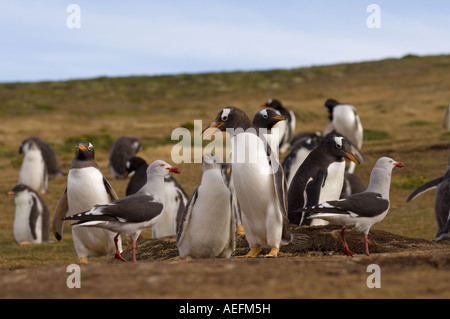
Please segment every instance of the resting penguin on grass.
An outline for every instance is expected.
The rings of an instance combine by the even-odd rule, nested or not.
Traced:
[[[39,137],[34,136],[26,139],[22,141],[21,145],[19,148],[19,154],[25,154],[30,147],[30,145],[34,142],[36,146],[40,149],[41,153],[47,169],[48,177],[50,180],[56,176],[64,176],[65,174],[60,171],[57,158],[54,150],[49,144],[45,142]]]
[[[235,249],[236,241],[236,224],[232,193],[228,186],[222,171],[222,165],[216,155],[208,153],[203,155],[203,161],[202,166],[203,172],[200,186],[196,189],[189,200],[180,220],[177,233],[177,245],[179,253],[182,258],[213,258],[218,257],[229,258]]]
[[[62,240],[63,222],[62,218],[68,215],[73,215],[90,209],[95,205],[107,204],[118,198],[118,197],[110,184],[101,172],[95,160],[95,154],[93,145],[85,140],[77,144],[75,150],[75,155],[68,173],[66,188],[55,209],[53,219],[53,231],[57,240]],[[115,253],[115,246],[113,240],[116,234],[108,230],[99,228],[77,228],[73,227],[72,231],[74,246],[80,262],[87,263],[90,257],[98,257]],[[121,240],[119,236],[118,244],[121,251]]]
[[[354,153],[352,145],[348,140],[338,133],[334,132],[324,137],[320,143],[307,157],[300,166],[295,174],[289,187],[288,196],[289,220],[292,224],[299,225],[310,225],[311,221],[305,218],[300,210],[301,208],[313,206],[328,200],[336,200],[340,198],[344,182],[345,164],[345,158],[349,159],[356,164],[361,163]],[[314,222],[313,225],[324,225],[328,222]]]
[[[23,145],[19,150],[25,154],[22,162],[19,174],[18,184],[24,184],[30,187],[36,191],[44,194],[47,190],[48,184],[48,173],[45,161],[41,150],[37,142],[32,140]]]
[[[47,242],[49,242],[49,232],[50,214],[47,206],[41,196],[34,190],[28,186],[23,184],[19,184],[6,194],[13,195],[16,207],[15,209],[14,228],[14,237],[19,244],[37,244]]]
[[[293,239],[288,229],[286,194],[286,182],[284,178],[284,174],[275,154],[271,150],[263,136],[258,136],[258,130],[253,126],[252,122],[246,113],[237,107],[230,106],[221,110],[214,121],[203,132],[209,138],[217,129],[228,132],[231,136],[231,171],[234,189],[242,212],[241,220],[250,249],[246,257],[257,257],[261,249],[266,247],[271,249],[265,257],[276,257],[281,244],[287,244]]]

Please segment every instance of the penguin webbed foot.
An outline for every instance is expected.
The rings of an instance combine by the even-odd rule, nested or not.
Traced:
[[[268,258],[274,258],[278,256],[279,249],[275,247],[272,247],[270,252],[263,257]]]

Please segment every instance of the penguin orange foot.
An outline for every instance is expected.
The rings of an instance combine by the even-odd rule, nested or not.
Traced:
[[[263,257],[272,258],[279,256],[278,255],[279,249],[275,247],[272,247],[270,252]]]

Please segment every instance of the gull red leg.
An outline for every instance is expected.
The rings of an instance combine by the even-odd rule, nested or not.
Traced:
[[[365,255],[369,256],[368,240],[368,234],[364,234],[365,248]]]
[[[114,241],[116,250],[115,254],[115,258],[120,260],[124,262],[126,262],[126,260],[122,257],[118,248],[118,238],[120,235],[121,234],[117,234],[114,238]]]
[[[135,255],[136,247],[136,240],[133,239],[132,242],[132,261],[133,263],[137,263]]]
[[[345,227],[341,230],[340,234],[343,242],[344,247],[344,251],[347,256],[353,257],[354,254],[350,251],[348,246],[346,242],[344,233],[345,231]]]

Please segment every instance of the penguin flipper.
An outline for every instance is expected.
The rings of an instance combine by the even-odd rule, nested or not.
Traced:
[[[278,200],[278,206],[280,209],[282,216],[282,244],[287,245],[292,241],[292,236],[289,230],[288,205],[287,198],[288,192],[287,187],[287,183],[283,169],[283,168],[275,157],[273,152],[270,152],[270,161],[272,168],[276,195]]]
[[[305,193],[306,197],[304,200],[305,204],[304,207],[308,207],[313,206],[319,204],[320,194],[324,183],[327,176],[327,170],[320,170],[314,178],[306,185],[305,189]],[[304,213],[300,213],[301,215],[300,225],[310,225],[312,221],[306,218]]]
[[[53,232],[55,237],[59,242],[62,238],[64,221],[62,220],[66,215],[69,209],[68,205],[67,192],[67,186],[63,194],[58,202],[53,215]]]
[[[406,201],[407,203],[411,201],[418,196],[427,191],[435,188],[443,181],[444,177],[444,176],[437,178],[426,183],[422,185],[412,192],[409,196]]]
[[[33,240],[35,240],[37,239],[36,228],[36,223],[39,216],[37,201],[35,197],[33,195],[32,200],[32,202],[31,209],[29,217],[29,225],[31,233]]]
[[[189,221],[193,208],[198,196],[198,187],[194,192],[193,194],[188,201],[183,212],[179,221],[179,223],[177,226],[177,237],[176,242],[177,246],[180,244],[184,236],[186,228],[189,222]]]
[[[103,177],[103,181],[105,188],[107,192],[110,197],[111,202],[117,200],[119,198],[115,191],[114,190],[111,185],[105,177]]]

